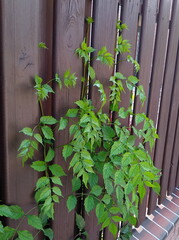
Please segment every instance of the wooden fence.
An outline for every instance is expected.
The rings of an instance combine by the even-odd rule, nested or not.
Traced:
[[[124,38],[128,39],[132,45],[132,53],[134,58],[138,59],[141,65],[139,76],[147,94],[147,100],[142,109],[136,100],[134,112],[145,112],[155,122],[160,138],[156,143],[152,156],[156,166],[162,170],[161,185],[161,193],[159,199],[155,193],[149,191],[140,208],[140,222],[145,219],[146,208],[150,214],[155,209],[157,202],[161,203],[167,194],[170,194],[179,183],[179,170],[178,166],[179,152],[179,44],[179,0],[66,0],[0,0],[0,7],[0,93],[0,137],[1,160],[0,191],[2,201],[9,204],[20,204],[26,211],[34,205],[32,194],[37,176],[29,166],[22,167],[20,160],[16,157],[18,145],[22,139],[18,131],[24,127],[33,125],[40,113],[36,101],[33,89],[33,75],[38,74],[48,81],[56,71],[61,75],[69,68],[79,76],[82,72],[82,65],[80,60],[74,55],[74,51],[83,39],[86,25],[84,19],[88,16],[92,16],[94,20],[92,31],[92,46],[97,49],[105,45],[112,54],[116,42],[115,25],[118,18],[127,24],[129,29],[124,31]],[[56,209],[53,227],[55,234],[54,240],[73,240],[75,235],[74,212],[68,213],[64,200]],[[69,94],[69,90],[64,90],[45,106],[47,112],[51,112],[58,118],[64,115],[67,109],[73,106],[73,102],[80,97],[80,82],[73,92]],[[91,240],[96,240],[100,238],[100,229],[97,225],[97,221],[94,213],[85,216],[86,226]],[[109,86],[109,77],[112,72],[110,68],[93,63],[94,68],[97,72],[97,78],[102,79],[105,86]],[[133,73],[133,68],[125,63],[120,63],[117,69],[127,76]],[[71,175],[63,181],[63,193],[65,197],[70,193]],[[61,144],[65,144],[69,138],[67,130],[58,140]],[[67,166],[61,155],[57,152],[56,160],[67,170]],[[37,46],[42,40],[49,47],[48,51],[39,50]],[[99,100],[96,96],[96,90],[92,89],[91,96],[97,107]],[[106,230],[104,234],[104,240],[113,240],[112,235]],[[128,102],[129,96],[125,93],[122,97],[124,104]]]

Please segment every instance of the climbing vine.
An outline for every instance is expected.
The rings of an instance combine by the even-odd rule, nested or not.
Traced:
[[[35,75],[35,89],[41,113],[39,121],[34,128],[26,127],[19,131],[27,137],[21,143],[18,150],[18,157],[22,159],[23,166],[30,159],[32,169],[41,173],[36,183],[34,196],[37,206],[25,213],[20,206],[12,205],[13,206],[0,205],[0,215],[9,218],[20,221],[16,229],[8,226],[4,226],[0,221],[0,238],[6,240],[10,239],[29,240],[34,239],[41,232],[51,240],[53,239],[53,232],[48,221],[54,219],[54,206],[62,201],[62,191],[63,185],[60,177],[68,176],[68,172],[64,172],[60,164],[53,163],[57,151],[61,151],[63,157],[73,172],[71,196],[69,194],[66,205],[69,211],[75,210],[78,201],[84,200],[84,210],[89,214],[94,208],[101,230],[108,228],[113,235],[115,239],[130,239],[131,227],[136,225],[138,214],[138,207],[146,193],[146,187],[150,187],[159,194],[160,187],[158,182],[160,170],[154,167],[150,154],[145,148],[145,144],[149,143],[151,150],[158,136],[152,120],[143,113],[134,114],[132,105],[138,97],[142,105],[146,98],[144,90],[137,76],[140,67],[130,54],[131,45],[128,41],[123,39],[122,32],[128,26],[117,21],[117,38],[115,52],[115,56],[108,52],[105,45],[99,51],[89,45],[88,36],[83,40],[80,46],[75,52],[82,61],[84,70],[81,79],[82,86],[80,99],[74,103],[75,107],[68,110],[64,116],[57,120],[54,116],[48,116],[44,114],[43,103],[51,94],[55,94],[54,83],[58,85],[60,90],[65,87],[70,88],[76,86],[77,77],[68,69],[62,77],[57,74],[45,84],[40,76]],[[105,92],[106,88],[103,84],[102,79],[98,80],[92,62],[97,61],[107,65],[112,68],[124,53],[128,53],[126,60],[134,65],[135,75],[125,76],[116,70],[110,78],[110,95],[108,98]],[[74,239],[79,240],[83,238],[90,239],[85,229],[85,221],[81,212],[76,213],[76,222],[79,232]],[[68,127],[70,138],[68,144],[61,146],[55,146],[56,135]],[[89,96],[89,91],[91,86],[98,89],[101,104],[98,111]],[[34,237],[28,230],[19,230],[20,223],[26,218],[29,224],[38,231]],[[121,94],[128,90],[131,96],[128,109],[121,107]],[[35,152],[43,148],[43,156],[42,160],[36,160]],[[130,126],[122,126],[121,119],[132,118]],[[110,103],[110,115],[103,111],[105,105]],[[93,18],[87,18],[88,28],[93,22]],[[38,47],[47,48],[44,43],[40,43]],[[110,116],[115,114],[115,120]],[[34,208],[38,214],[33,214]]]

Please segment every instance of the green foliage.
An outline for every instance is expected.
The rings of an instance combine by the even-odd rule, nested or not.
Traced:
[[[85,38],[82,42],[80,48],[76,49],[76,53],[83,61],[84,74],[82,78],[82,91],[81,98],[74,103],[76,107],[68,109],[65,115],[57,119],[53,116],[45,115],[42,102],[48,98],[54,91],[51,86],[50,82],[54,81],[60,89],[64,86],[68,88],[76,86],[77,77],[68,69],[61,78],[56,72],[54,79],[44,84],[41,77],[35,76],[35,88],[42,116],[34,128],[26,127],[19,131],[24,134],[25,138],[20,144],[18,151],[23,164],[28,160],[33,170],[41,174],[36,183],[34,196],[39,214],[26,213],[18,206],[0,205],[0,216],[22,221],[26,218],[29,225],[38,231],[43,232],[44,236],[51,240],[53,239],[53,231],[49,226],[49,221],[54,219],[54,204],[59,204],[63,196],[62,191],[63,186],[62,181],[63,177],[68,176],[68,172],[65,173],[61,165],[57,163],[58,159],[54,162],[55,155],[58,150],[73,172],[72,185],[72,192],[67,198],[66,204],[69,212],[75,209],[79,200],[84,202],[84,210],[89,214],[94,210],[102,230],[107,227],[116,240],[118,232],[118,223],[123,222],[119,239],[129,239],[131,235],[131,227],[136,224],[138,216],[138,207],[145,195],[147,187],[151,187],[155,192],[160,193],[160,187],[158,183],[160,169],[155,168],[149,153],[144,147],[147,142],[152,149],[158,136],[152,120],[143,113],[134,114],[132,106],[137,96],[143,105],[146,98],[143,86],[139,84],[139,79],[135,76],[125,76],[120,72],[115,72],[110,78],[111,85],[107,91],[101,80],[96,80],[96,73],[91,63],[91,56],[93,52],[93,61],[98,61],[111,67],[114,63],[114,56],[108,52],[105,45],[99,51],[88,45],[89,40]],[[27,240],[35,239],[29,231],[16,229],[5,226],[0,222],[0,240],[16,239]],[[130,53],[131,44],[123,38],[122,31],[128,27],[118,20],[117,25],[117,36],[116,53],[118,59],[118,54]],[[79,231],[75,238],[79,240],[87,236],[85,229],[85,221],[81,215],[76,212],[76,225]],[[89,97],[89,86],[97,87],[100,97],[101,104],[100,108],[96,109]],[[64,146],[56,146],[55,142],[58,134],[64,138],[61,131],[68,128],[70,139]],[[125,91],[129,91],[132,97],[129,101],[129,108],[119,107],[121,100],[121,94],[125,94]],[[126,60],[134,65],[135,74],[139,71],[140,67],[136,60],[129,55]],[[104,108],[109,102],[110,110],[116,117],[115,122],[105,113]],[[121,119],[127,119],[132,118],[132,126],[122,126]],[[36,152],[43,149],[43,155],[37,161]],[[86,20],[89,26],[93,21],[89,16]],[[39,47],[46,48],[45,43],[40,43]]]

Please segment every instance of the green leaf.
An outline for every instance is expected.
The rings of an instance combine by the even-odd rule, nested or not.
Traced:
[[[110,213],[112,214],[116,214],[120,212],[120,208],[118,207],[111,207],[109,210]]]
[[[54,140],[54,137],[52,129],[48,126],[42,126],[41,129],[45,138],[47,139],[51,139]]]
[[[71,157],[71,155],[73,152],[73,147],[70,145],[64,145],[62,152],[62,154],[65,159],[66,160],[70,155]]]
[[[33,240],[34,239],[32,235],[29,231],[25,230],[21,230],[23,231],[17,231],[19,239],[20,240]]]
[[[45,43],[44,42],[40,42],[38,45],[39,49],[40,48],[48,49]]]
[[[72,124],[74,125],[71,125],[69,130],[70,134],[71,135],[75,134],[78,129],[78,126],[76,124]]]
[[[41,230],[43,229],[42,222],[40,218],[38,216],[34,215],[27,215],[28,223],[28,224],[36,229]]]
[[[81,180],[79,178],[75,177],[72,179],[72,190],[73,192],[78,191],[81,187]]]
[[[147,156],[146,152],[145,152],[142,150],[137,150],[134,152],[137,158],[143,161],[143,160],[147,160]]]
[[[76,117],[78,113],[78,109],[69,109],[66,114],[66,116],[71,118]]]
[[[82,216],[76,213],[76,224],[79,230],[82,231],[85,227],[85,221]]]
[[[115,185],[119,185],[125,188],[126,184],[125,180],[125,176],[123,170],[117,170],[115,173],[115,178],[114,176],[115,181]]]
[[[44,177],[39,178],[36,184],[36,190],[45,186],[49,184],[50,182],[49,178],[44,176]]]
[[[94,198],[93,197],[89,195],[89,196],[86,197],[84,203],[86,212],[88,213],[95,207]]]
[[[62,182],[60,178],[56,176],[52,177],[51,178],[51,179],[54,184],[59,184],[57,185],[63,186]]]
[[[42,137],[41,135],[37,133],[38,134],[34,134],[34,138],[40,143],[43,144]]]
[[[64,83],[66,87],[75,87],[77,78],[75,75],[75,73],[71,73],[70,70],[67,70],[64,74]]]
[[[110,217],[107,217],[103,223],[101,229],[103,229],[109,226],[110,222]]]
[[[114,143],[111,148],[110,155],[111,156],[117,155],[123,153],[125,149],[124,145],[120,142],[122,141],[118,141],[114,142]]]
[[[103,126],[102,128],[103,136],[104,140],[113,140],[111,139],[115,136],[115,132],[111,127],[107,126]]]
[[[145,114],[136,114],[135,117],[135,122],[136,126],[140,123],[145,120],[146,116],[145,118]]]
[[[53,193],[54,193],[59,196],[62,196],[62,193],[59,187],[55,186],[52,188]]]
[[[64,130],[66,127],[68,123],[68,120],[65,118],[61,117],[60,120],[59,126],[58,130]]]
[[[116,237],[118,230],[117,226],[115,226],[117,225],[111,222],[108,227],[110,232],[112,233],[114,237]]]
[[[10,240],[12,238],[16,231],[15,229],[7,226],[5,227],[4,228],[2,234],[0,231],[0,239],[5,240]]]
[[[45,171],[47,168],[47,166],[45,162],[43,161],[34,161],[31,165],[31,167],[35,170],[39,172]]]
[[[112,216],[112,220],[115,222],[120,222],[124,220],[120,217],[118,216]]]
[[[51,240],[53,240],[54,234],[52,229],[50,228],[45,229],[43,231],[45,236],[46,236]]]
[[[28,152],[28,148],[31,144],[31,140],[27,139],[26,139],[22,141],[18,150],[19,152],[21,149],[25,150],[23,149],[27,149]]]
[[[0,205],[0,216],[4,216],[9,218],[12,219],[17,220],[21,218],[24,214],[23,209],[16,205],[6,206],[8,205]]]
[[[48,198],[51,193],[51,189],[48,187],[47,186],[40,188],[35,194],[35,199],[38,204],[40,201],[43,201]]]
[[[108,194],[111,195],[113,192],[114,191],[113,184],[112,180],[108,179],[104,179],[105,188]]]
[[[96,215],[98,219],[98,220],[103,216],[104,212],[104,204],[101,202],[99,202],[96,206]]]
[[[67,200],[67,207],[69,211],[69,212],[73,210],[76,206],[77,202],[77,198],[73,195],[70,195]]]
[[[20,132],[24,133],[24,134],[29,136],[33,136],[33,132],[31,128],[27,127],[23,128]]]
[[[65,176],[66,175],[64,171],[63,170],[63,169],[60,165],[56,164],[51,164],[53,165],[49,166],[49,169],[53,175],[58,177]]]
[[[96,196],[100,196],[102,192],[102,187],[98,185],[97,185],[93,186],[93,187],[90,193],[95,195]]]
[[[40,122],[43,124],[45,124],[52,125],[57,123],[57,121],[54,117],[50,116],[43,116],[40,118]]]
[[[134,158],[133,154],[129,152],[126,152],[123,156],[121,161],[121,165],[124,167],[132,163]]]
[[[125,189],[125,194],[127,195],[131,193],[133,191],[134,187],[131,181],[129,181],[126,186]]]
[[[146,194],[146,189],[143,183],[141,182],[138,186],[138,191],[141,201],[142,201]]]
[[[129,76],[127,80],[133,84],[135,84],[139,82],[139,79],[137,77],[133,76]]]
[[[119,206],[123,203],[124,193],[124,192],[120,186],[117,186],[116,190],[116,194],[117,200]]]
[[[112,199],[110,195],[106,194],[105,194],[101,200],[102,201],[106,204],[108,205]]]
[[[45,158],[45,162],[49,162],[53,160],[55,156],[55,152],[50,146],[47,154]]]
[[[94,22],[93,18],[91,17],[87,17],[86,20],[88,24],[90,24]]]
[[[110,177],[113,177],[114,171],[113,165],[110,163],[105,163],[103,169],[103,178],[106,179]]]
[[[96,76],[94,69],[94,68],[89,65],[88,68],[89,75],[92,80],[94,80]]]
[[[83,183],[84,183],[86,188],[88,188],[87,183],[88,185],[89,177],[89,173],[88,173],[84,171],[82,175],[83,175],[83,179],[82,177]]]
[[[135,164],[131,166],[129,172],[129,177],[133,177],[140,173],[140,169],[138,164]]]

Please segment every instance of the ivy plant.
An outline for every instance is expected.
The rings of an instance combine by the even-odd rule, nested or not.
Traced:
[[[131,228],[136,225],[138,217],[138,206],[146,194],[146,188],[150,187],[159,194],[160,188],[158,182],[160,170],[154,166],[150,155],[145,146],[147,142],[152,150],[155,140],[158,136],[152,120],[147,117],[145,113],[134,113],[132,105],[138,97],[142,105],[146,98],[144,89],[136,75],[141,67],[130,54],[131,45],[128,40],[123,39],[122,32],[128,26],[117,21],[117,38],[115,50],[115,56],[107,51],[107,47],[103,46],[98,51],[89,45],[89,40],[86,36],[80,46],[75,52],[83,63],[84,73],[81,79],[81,96],[74,104],[74,108],[69,109],[59,120],[52,116],[45,115],[42,102],[48,100],[50,94],[56,94],[51,82],[56,83],[60,89],[65,87],[70,88],[76,86],[77,76],[68,69],[62,77],[56,73],[54,78],[45,83],[39,75],[35,76],[35,89],[41,113],[38,123],[32,128],[27,126],[20,131],[27,137],[20,143],[18,157],[22,159],[23,166],[29,160],[34,171],[41,173],[36,183],[34,197],[37,205],[26,213],[18,206],[0,205],[0,215],[15,220],[19,220],[16,228],[5,226],[0,221],[0,238],[6,240],[10,239],[27,240],[34,239],[41,231],[49,240],[53,239],[53,231],[50,227],[49,220],[54,220],[54,206],[62,201],[62,185],[61,177],[68,175],[59,164],[53,162],[57,151],[61,151],[63,157],[73,172],[71,195],[68,196],[66,204],[69,211],[75,210],[78,201],[84,200],[84,209],[88,215],[94,209],[102,231],[107,227],[116,239],[129,239],[131,234]],[[92,63],[98,61],[113,69],[120,56],[128,54],[126,60],[134,65],[134,75],[124,76],[122,72],[115,71],[110,78],[110,95],[106,96],[106,88],[103,84],[102,79],[96,79],[96,73]],[[81,213],[76,213],[76,224],[79,231],[74,239],[79,240],[83,238],[90,239],[85,229],[85,221]],[[55,147],[56,135],[68,127],[70,139],[67,145]],[[91,86],[98,89],[101,103],[100,108],[96,109],[88,94]],[[28,224],[37,230],[36,236],[26,230],[19,230],[20,223],[27,217]],[[129,108],[122,107],[121,96],[125,91],[130,91]],[[35,152],[43,149],[43,158],[37,161]],[[121,125],[121,119],[131,119],[131,124],[126,126]],[[110,116],[103,110],[107,103],[110,107]],[[92,18],[87,18],[88,29],[93,22]],[[40,43],[39,47],[48,49],[44,43]],[[38,213],[33,215],[35,209]],[[111,118],[111,113],[116,118]]]

